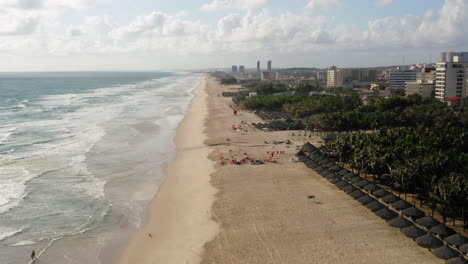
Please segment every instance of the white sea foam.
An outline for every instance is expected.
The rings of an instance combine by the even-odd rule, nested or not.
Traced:
[[[0,226],[0,242],[6,239],[14,236],[17,234],[21,233],[24,230],[21,228],[16,228],[4,227]]]
[[[7,212],[13,208],[17,207],[23,200],[27,196],[26,189],[26,183],[35,177],[30,173],[26,170],[22,168],[16,168],[2,167],[0,170],[0,214]]]

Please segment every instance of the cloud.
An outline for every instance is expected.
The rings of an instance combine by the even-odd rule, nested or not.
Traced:
[[[258,8],[265,6],[271,2],[271,0],[213,0],[212,2],[205,4],[202,5],[200,9],[204,11],[223,11],[236,9],[241,10],[250,10]]]
[[[374,4],[377,6],[382,6],[380,7],[387,6],[393,3],[393,0],[379,0]]]
[[[307,3],[306,8],[317,10],[323,10],[337,8],[343,7],[343,5],[341,1],[339,0],[310,0],[308,4]]]

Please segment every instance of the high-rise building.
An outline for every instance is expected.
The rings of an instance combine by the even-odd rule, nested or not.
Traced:
[[[326,82],[327,88],[342,87],[344,82],[344,74],[342,69],[338,69],[336,66],[332,66],[328,71],[327,69],[327,84]]]
[[[425,98],[432,97],[435,90],[435,80],[436,68],[422,68],[420,72],[417,72],[416,77],[416,82],[406,82],[406,88],[405,92],[407,96],[417,94]]]
[[[270,59],[267,64],[267,69],[270,73],[272,70],[272,62]]]
[[[259,74],[261,70],[260,67],[260,61],[258,61],[257,64],[257,71]]]
[[[435,94],[438,99],[442,100],[451,98],[456,97],[466,97],[467,95],[468,73],[467,75],[468,63],[468,52],[446,52],[441,54],[441,60],[437,63],[436,74],[436,90]]]
[[[238,71],[238,67],[236,66],[232,66],[232,73],[237,73]]]
[[[239,72],[241,73],[245,73],[245,68],[242,64],[240,67],[239,65]]]
[[[406,82],[415,82],[416,80],[417,70],[412,70],[408,69],[405,67],[400,67],[395,70],[393,70],[389,71],[388,81],[389,85],[388,86],[392,89],[397,89],[404,90],[406,86]]]

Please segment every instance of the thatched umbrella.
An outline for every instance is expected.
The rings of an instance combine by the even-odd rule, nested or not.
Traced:
[[[313,162],[311,166],[312,169],[316,171],[319,167],[320,169],[321,167],[318,163],[314,162]]]
[[[357,199],[365,195],[366,194],[362,192],[362,191],[358,189],[350,193],[350,196],[354,198],[355,199]]]
[[[326,171],[328,171],[328,169],[324,167],[320,166],[321,167],[316,168],[315,171],[321,174],[322,173]]]
[[[375,199],[374,199],[368,195],[363,195],[365,196],[360,197],[357,201],[364,205],[366,205],[375,201]]]
[[[442,246],[443,246],[443,242],[432,235],[428,233],[429,234],[427,234],[416,239],[417,244],[422,247],[431,249],[438,248]]]
[[[351,172],[350,172],[343,176],[344,179],[351,179],[359,176]]]
[[[397,213],[393,211],[388,209],[387,207],[376,212],[376,215],[380,217],[385,220],[390,220],[398,216],[398,214]]]
[[[393,203],[398,201],[401,200],[401,199],[393,194],[389,194],[389,195],[384,196],[382,199],[383,202],[388,203]]]
[[[442,246],[442,247],[436,249],[432,251],[434,255],[438,257],[439,258],[447,260],[447,259],[451,259],[457,257],[461,256],[460,255],[458,252],[446,246]]]
[[[401,231],[403,233],[408,237],[415,239],[424,235],[427,234],[427,231],[423,231],[425,230],[419,228],[414,225],[410,225],[410,226],[402,228]]]
[[[447,237],[444,239],[448,244],[453,246],[458,247],[467,243],[468,243],[468,238],[458,233],[451,236]]]
[[[335,184],[342,181],[340,178],[336,177],[334,178],[329,178],[330,182],[334,184]]]
[[[371,184],[372,183],[366,180],[361,180],[363,181],[358,182],[356,185],[362,188],[367,185]]]
[[[465,244],[459,247],[459,248],[462,253],[466,255],[468,255],[468,244]]]
[[[405,216],[410,217],[413,219],[417,219],[423,217],[425,215],[424,212],[418,209],[413,206],[413,207],[408,208],[403,210],[402,212]]]
[[[326,164],[323,166],[330,168],[337,166],[336,165],[336,163],[334,162],[330,162]]]
[[[368,208],[374,212],[381,210],[382,209],[386,207],[377,201],[373,201],[375,202],[372,202],[366,205],[367,209]]]
[[[455,231],[449,228],[443,224],[430,228],[429,232],[437,235],[441,237],[447,237],[452,235],[455,234]]]
[[[343,168],[341,166],[335,165],[333,166],[329,169],[335,172],[337,172],[341,170]]]
[[[327,179],[331,179],[337,177],[338,177],[334,172],[330,171],[326,171],[320,174],[324,176],[323,177]]]
[[[401,228],[408,227],[412,225],[412,223],[406,219],[400,216],[401,217],[397,217],[391,220],[389,223],[392,227]]]
[[[356,184],[361,181],[364,180],[363,178],[359,177],[355,177],[351,179],[350,178],[350,182]]]
[[[392,203],[391,204],[392,207],[400,211],[411,207],[411,204],[403,200],[399,200],[399,201]]]
[[[329,163],[333,161],[329,160],[331,159],[325,158],[317,162],[321,165],[324,166]]]
[[[345,187],[344,186],[343,191],[347,193],[351,193],[355,191],[356,189],[357,191],[357,188],[351,185],[349,185]]]
[[[349,173],[350,172],[346,169],[341,169],[343,170],[340,170],[337,174],[341,176],[343,176]]]
[[[437,220],[429,216],[424,216],[424,217],[417,219],[416,222],[417,223],[423,226],[427,229],[429,230],[431,228],[440,225],[441,223]]]
[[[454,258],[447,260],[446,264],[468,264],[468,261],[465,259],[461,257],[458,257]]]
[[[381,188],[377,190],[372,192],[373,195],[379,198],[381,198],[386,196],[391,193],[382,188]]]
[[[371,183],[371,184],[366,185],[364,188],[364,190],[365,190],[372,193],[372,192],[377,190],[381,188],[376,185]]]
[[[347,186],[351,186],[350,184],[345,181],[342,180],[340,181],[335,184],[338,188],[342,189],[346,187]]]

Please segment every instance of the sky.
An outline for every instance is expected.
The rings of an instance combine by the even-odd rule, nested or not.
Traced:
[[[261,60],[263,67],[270,58],[274,67],[316,67],[325,68],[334,65],[341,67],[369,67],[437,61],[442,51],[468,51],[468,0],[0,0],[0,71],[142,71],[188,69],[228,68],[232,65],[244,65],[248,68],[255,68],[257,60]]]

